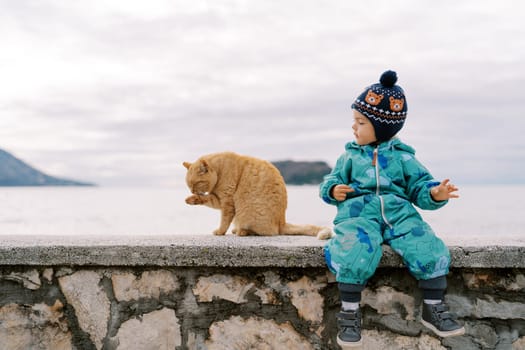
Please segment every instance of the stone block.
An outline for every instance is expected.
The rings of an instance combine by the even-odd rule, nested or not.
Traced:
[[[314,280],[306,276],[304,276],[297,281],[286,283],[289,291],[291,302],[297,309],[300,317],[316,324],[321,324],[323,318],[324,297],[318,292],[327,285],[326,280],[322,281],[319,279]]]
[[[386,315],[391,314],[399,314],[399,307],[404,308],[405,312],[399,316],[406,320],[415,320],[416,301],[414,297],[401,292],[396,291],[395,289],[389,286],[381,286],[374,291],[368,288],[363,291],[362,300],[363,304],[368,305],[374,309],[380,314]]]
[[[279,324],[272,320],[268,320],[255,317],[244,319],[238,316],[233,316],[227,320],[214,323],[209,329],[210,337],[206,342],[207,350],[260,350],[281,349],[286,350],[290,349],[313,350],[314,348],[310,342],[299,334],[289,323]]]
[[[525,336],[524,336],[520,338],[519,339],[512,343],[512,350],[521,350],[525,349]]]
[[[51,282],[53,277],[53,268],[45,268],[42,274],[43,278],[47,280],[49,282]]]
[[[141,350],[175,349],[176,346],[181,346],[182,339],[179,322],[173,310],[165,308],[152,312],[143,315],[139,318],[128,320],[122,324],[116,336],[111,342],[117,344],[116,350],[129,350],[127,349]]]
[[[25,272],[13,272],[7,275],[0,276],[1,279],[9,280],[17,282],[21,284],[26,288],[32,290],[36,290],[41,287],[41,283],[38,271],[33,269]]]
[[[455,295],[447,295],[446,299],[450,306],[459,317],[469,317],[482,319],[487,318],[497,318],[505,320],[518,319],[525,320],[525,304],[518,301],[512,301],[497,299],[490,295],[488,295],[484,298],[469,298],[465,296]]]
[[[215,299],[224,299],[239,304],[247,302],[246,293],[254,287],[254,283],[250,282],[246,277],[223,275],[218,274],[207,277],[200,277],[193,290],[194,295],[196,295],[199,302],[211,302]]]
[[[0,349],[18,350],[37,349],[70,350],[73,349],[71,333],[68,328],[67,321],[63,318],[62,305],[57,299],[53,306],[40,303],[33,305],[23,305],[10,304],[0,307]]]
[[[405,350],[409,349],[418,350],[446,350],[445,346],[442,346],[439,340],[428,335],[424,334],[419,337],[410,337],[401,335],[387,331],[363,330],[362,332],[363,344],[362,349],[371,350]]]
[[[89,334],[97,349],[102,349],[103,340],[106,335],[108,322],[110,314],[110,302],[104,290],[100,284],[101,280],[101,276],[96,271],[81,270],[70,275],[64,276],[59,278],[59,285],[66,298],[67,302],[73,306],[79,324],[83,331]]]
[[[145,298],[158,299],[161,294],[168,294],[177,291],[179,287],[179,284],[176,276],[172,273],[166,270],[156,270],[152,271],[144,271],[138,279],[133,273],[116,273],[111,276],[115,298],[119,301],[126,301],[137,300],[141,298]]]

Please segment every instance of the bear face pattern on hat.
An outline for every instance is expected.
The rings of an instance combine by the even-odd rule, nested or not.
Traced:
[[[351,107],[364,115],[370,120],[374,127],[377,140],[380,142],[388,140],[397,134],[403,126],[407,115],[407,104],[403,89],[399,86],[395,85],[397,81],[397,75],[395,71],[388,70],[383,73],[380,78],[380,82],[372,85],[365,89],[365,91],[358,96]]]

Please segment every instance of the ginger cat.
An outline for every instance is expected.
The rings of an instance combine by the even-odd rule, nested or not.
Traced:
[[[221,219],[219,228],[214,231],[214,235],[224,235],[233,221],[234,225],[233,233],[239,236],[254,235],[272,236],[277,235],[303,235],[316,236],[320,239],[326,239],[332,237],[331,228],[311,225],[295,225],[286,223],[285,216],[287,205],[287,195],[285,183],[278,169],[269,162],[255,158],[236,154],[232,152],[222,152],[203,156],[193,163],[184,162],[183,165],[187,168],[186,183],[193,194],[186,199],[186,203],[192,205],[202,205],[221,210]]]

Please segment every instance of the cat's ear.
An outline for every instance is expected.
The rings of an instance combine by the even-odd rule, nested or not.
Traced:
[[[202,160],[200,163],[199,172],[200,175],[206,174],[208,171],[209,166],[206,160]]]
[[[191,164],[192,163],[187,162],[183,162],[183,166],[188,169],[190,168]]]

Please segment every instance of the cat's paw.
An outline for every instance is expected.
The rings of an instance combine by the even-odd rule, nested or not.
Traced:
[[[213,233],[214,235],[218,235],[220,236],[225,235],[226,231],[227,230],[223,230],[219,228],[219,229],[214,230]]]
[[[190,205],[200,205],[205,203],[203,196],[197,195],[191,195],[185,199],[185,202]]]
[[[331,229],[327,227],[323,227],[319,232],[318,231],[317,238],[321,240],[326,240],[331,238],[335,235],[334,234]]]
[[[240,228],[242,229],[237,229],[235,233],[236,233],[237,236],[248,236],[250,232],[248,230],[244,229]]]

